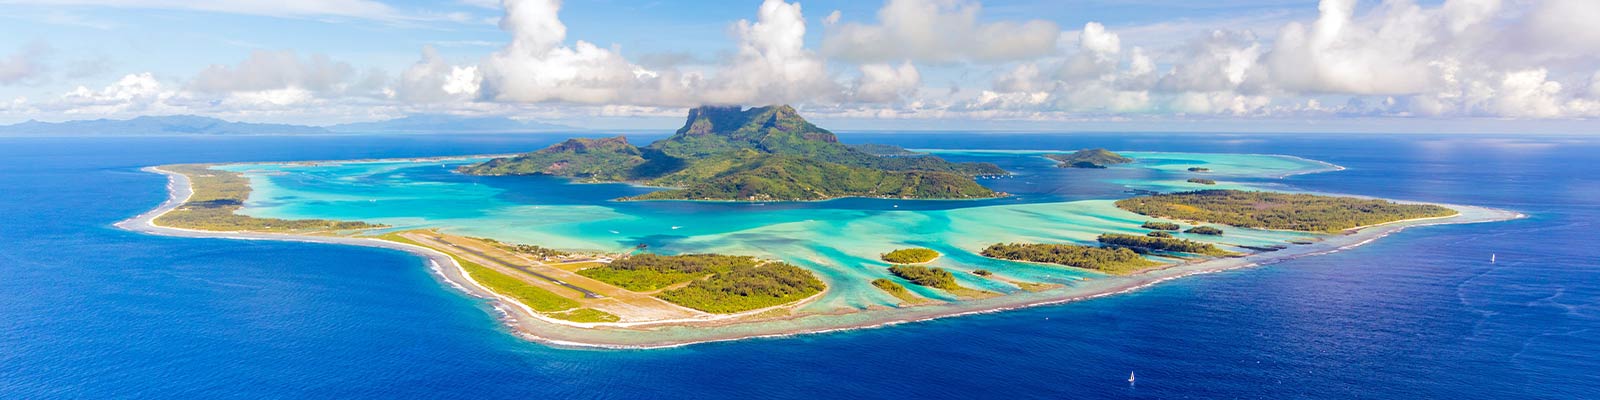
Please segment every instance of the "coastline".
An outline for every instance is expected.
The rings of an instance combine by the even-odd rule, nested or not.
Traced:
[[[646,326],[617,326],[559,321],[543,317],[521,304],[487,290],[471,279],[454,259],[435,250],[378,239],[249,232],[215,232],[166,227],[155,224],[154,219],[174,209],[188,199],[192,191],[186,175],[147,166],[141,170],[168,176],[169,198],[159,207],[115,224],[119,228],[145,233],[169,236],[247,240],[274,240],[374,247],[408,252],[426,258],[433,272],[447,284],[474,297],[486,299],[515,333],[528,339],[557,346],[587,348],[643,349],[683,346],[691,344],[757,338],[778,337],[880,327],[943,318],[1063,303],[1124,293],[1186,276],[1271,264],[1295,258],[1326,254],[1360,246],[1411,227],[1450,224],[1489,222],[1521,218],[1523,214],[1486,208],[1440,204],[1461,211],[1456,216],[1400,221],[1358,228],[1352,233],[1331,236],[1314,244],[1293,246],[1285,250],[1253,254],[1239,258],[1220,258],[1121,276],[1098,277],[1081,285],[985,299],[905,308],[814,313],[743,323],[719,317],[722,324],[702,325],[650,324]],[[814,296],[798,303],[802,305],[819,297]],[[798,306],[791,304],[773,308]]]

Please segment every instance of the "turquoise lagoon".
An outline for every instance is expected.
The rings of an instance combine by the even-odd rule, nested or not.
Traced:
[[[895,299],[869,285],[871,279],[893,278],[877,255],[899,247],[929,247],[946,254],[932,265],[958,271],[986,269],[1011,279],[1075,286],[1090,285],[1105,275],[1077,269],[989,259],[975,253],[996,242],[1091,243],[1101,233],[1145,233],[1138,225],[1150,218],[1116,209],[1113,200],[1133,196],[1132,189],[1165,191],[1222,188],[1293,190],[1279,182],[1280,177],[1338,169],[1329,163],[1277,155],[1123,152],[1140,162],[1103,169],[1061,169],[1042,156],[1043,151],[992,151],[934,150],[939,155],[955,161],[989,161],[1015,173],[1012,177],[984,178],[979,182],[1010,195],[999,199],[957,201],[846,199],[816,202],[621,202],[610,200],[657,189],[633,185],[576,183],[553,177],[478,177],[453,173],[455,168],[484,158],[419,161],[380,161],[229,165],[220,168],[245,173],[254,189],[242,213],[261,217],[357,220],[390,225],[398,229],[437,228],[451,233],[567,249],[624,252],[642,243],[659,253],[726,253],[778,259],[811,269],[830,285],[830,292],[801,311],[827,312],[897,304]],[[1177,235],[1233,248],[1242,245],[1274,245],[1314,235],[1226,227],[1226,236]],[[969,274],[956,274],[965,286],[1003,293],[1019,293],[1019,287]],[[923,296],[954,301],[947,293],[914,285],[906,285]],[[1184,182],[1193,176],[1218,180],[1215,187]],[[1210,173],[1187,172],[1188,167],[1212,168]]]

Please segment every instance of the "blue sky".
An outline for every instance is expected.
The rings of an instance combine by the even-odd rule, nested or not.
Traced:
[[[668,125],[692,105],[791,103],[815,118],[840,127],[927,129],[1404,131],[1408,130],[1592,132],[1600,105],[1600,2],[1587,0],[1313,1],[1245,0],[1027,1],[1007,0],[769,1],[472,0],[428,2],[372,0],[0,0],[5,35],[0,35],[0,123],[190,113],[246,121],[327,124],[381,119],[420,113],[499,115],[601,128],[638,128]]]

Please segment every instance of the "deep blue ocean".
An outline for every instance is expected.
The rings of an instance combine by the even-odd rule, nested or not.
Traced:
[[[157,237],[111,227],[166,200],[165,178],[138,171],[143,166],[185,162],[314,160],[525,152],[554,142],[564,135],[86,138],[0,138],[0,398],[372,398],[395,399],[714,398],[1225,398],[1566,399],[1600,397],[1600,139],[1558,136],[842,133],[844,141],[898,144],[913,148],[1066,149],[1093,147],[1129,150],[1289,154],[1343,165],[1349,170],[1287,178],[1284,183],[1312,190],[1507,208],[1531,217],[1508,222],[1415,228],[1350,251],[1174,281],[1133,293],[1055,306],[856,331],[697,345],[664,350],[604,351],[554,348],[513,337],[482,304],[436,281],[420,259],[395,251],[312,244]],[[1136,387],[1125,382],[1130,370],[1139,374]]]

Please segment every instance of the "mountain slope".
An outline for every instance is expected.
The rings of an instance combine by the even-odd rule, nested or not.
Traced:
[[[775,106],[751,108],[705,106],[691,110],[685,125],[672,136],[638,149],[620,138],[596,140],[575,139],[531,153],[493,160],[461,169],[463,173],[485,175],[543,174],[601,181],[631,181],[678,188],[633,198],[639,199],[766,200],[812,200],[842,197],[965,198],[993,197],[998,194],[974,182],[970,176],[1006,174],[1000,168],[988,163],[952,163],[933,156],[879,157],[839,143],[836,135],[804,120],[791,106]]]
[[[499,158],[469,167],[464,172],[477,175],[531,175],[538,174],[562,176],[589,180],[612,181],[631,180],[635,175],[633,169],[647,162],[641,150],[627,142],[626,137],[618,136],[610,138],[596,139],[573,138],[537,151],[509,158]]]

